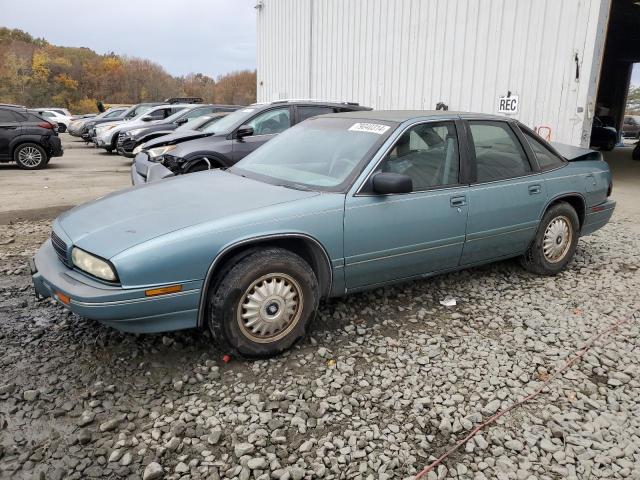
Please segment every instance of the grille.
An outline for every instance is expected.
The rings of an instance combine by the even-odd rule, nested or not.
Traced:
[[[51,239],[53,247],[62,263],[63,263],[69,267],[69,263],[67,253],[67,246],[65,242],[52,231],[51,235]]]
[[[119,133],[117,139],[117,146],[122,146],[122,145],[124,142],[125,138],[123,134],[121,133]]]

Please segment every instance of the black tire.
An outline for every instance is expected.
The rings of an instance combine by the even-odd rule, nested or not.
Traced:
[[[67,129],[66,125],[62,124],[58,124],[58,131],[59,133],[63,133],[67,131]]]
[[[637,161],[640,160],[640,143],[637,143],[632,152],[632,159]]]
[[[194,163],[188,167],[184,173],[186,174],[209,170],[209,166],[206,162],[201,160]],[[212,165],[212,169],[217,168]]]
[[[316,277],[310,266],[299,256],[287,250],[279,248],[266,248],[253,250],[232,260],[222,272],[222,278],[210,289],[207,316],[208,325],[214,339],[222,352],[249,358],[263,358],[277,355],[288,349],[305,335],[307,327],[316,313],[319,301],[319,289]],[[243,304],[250,305],[249,294],[258,294],[257,287],[283,289],[279,295],[272,294],[255,301],[253,306],[242,308]],[[256,332],[251,330],[262,328],[274,328],[274,332]],[[247,320],[241,318],[242,310],[247,315],[255,315]],[[274,320],[265,321],[263,317],[272,313]],[[287,316],[287,310],[292,308],[293,312]],[[283,291],[287,294],[292,296],[285,298]],[[276,321],[282,319],[281,325]]]
[[[578,216],[574,208],[566,202],[560,202],[550,207],[543,216],[534,240],[527,251],[521,258],[521,264],[528,271],[541,275],[555,275],[565,269],[574,256],[579,236],[580,225]],[[561,237],[565,238],[562,232],[565,225],[570,235],[565,246],[561,246]],[[556,258],[551,254],[555,248],[561,249]],[[561,231],[550,230],[554,221],[556,227],[560,227]],[[545,239],[550,250],[545,253]]]
[[[602,148],[603,151],[612,151],[615,147],[617,142],[615,141],[617,140],[609,140]]]
[[[113,152],[113,148],[111,147],[105,147],[105,149],[107,153],[111,153]]]
[[[39,144],[28,142],[30,143],[24,143],[18,146],[14,151],[13,158],[19,168],[27,170],[35,170],[43,168],[47,165],[48,157],[44,149]],[[30,157],[31,154],[39,158]]]

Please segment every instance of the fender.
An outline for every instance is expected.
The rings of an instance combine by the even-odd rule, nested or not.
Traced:
[[[228,245],[221,249],[216,256],[208,269],[201,289],[200,298],[198,309],[198,320],[197,324],[199,328],[204,325],[204,314],[206,310],[206,303],[209,286],[213,277],[213,273],[220,263],[222,258],[231,251],[237,248],[266,241],[291,238],[298,238],[310,241],[318,247],[322,253],[328,270],[328,286],[326,291],[330,293],[332,288],[333,272],[332,266],[327,252],[323,245],[315,238],[305,233],[286,233],[282,233],[265,235],[247,238]]]
[[[20,144],[32,142],[40,145],[44,148],[47,153],[50,153],[49,135],[33,134],[25,134],[13,139],[9,144],[10,155],[13,159],[13,154],[15,150]]]
[[[580,211],[575,212],[578,214],[581,223],[584,222],[584,217],[586,213],[586,200],[583,194],[579,192],[564,192],[560,193],[549,199],[543,208],[539,217],[538,220],[540,222],[546,211],[547,211],[551,204],[565,197],[580,197],[583,207],[582,216]]]
[[[197,152],[189,156],[181,167],[182,170],[185,171],[191,167],[191,166],[205,158],[207,159],[211,169],[211,163],[217,162],[223,168],[227,168],[230,166],[230,162],[219,154],[214,152],[206,151]]]

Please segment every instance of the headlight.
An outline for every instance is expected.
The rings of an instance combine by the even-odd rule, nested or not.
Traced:
[[[169,152],[175,149],[177,145],[168,145],[166,146],[158,147],[148,150],[148,155],[152,158],[158,157],[164,155]]]
[[[142,131],[146,129],[143,128],[138,128],[140,129],[136,129],[130,130],[127,132],[129,136],[135,136],[142,132]]]
[[[142,148],[143,144],[141,144],[134,148],[133,153],[135,155],[136,155],[142,151]]]
[[[116,127],[118,125],[111,125],[109,126],[103,127],[105,131],[108,130],[110,130]]]
[[[106,260],[101,259],[78,248],[74,247],[72,250],[72,260],[74,265],[85,272],[98,278],[109,281],[116,281],[117,277],[113,268]]]

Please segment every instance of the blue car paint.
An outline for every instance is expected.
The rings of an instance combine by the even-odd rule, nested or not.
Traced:
[[[56,291],[71,297],[70,310],[127,332],[156,332],[196,327],[201,319],[205,296],[204,285],[207,273],[221,251],[252,239],[282,235],[300,235],[314,239],[324,250],[332,269],[332,296],[413,278],[422,277],[522,254],[530,243],[548,204],[560,195],[576,194],[584,199],[587,211],[581,234],[589,234],[608,222],[616,203],[606,198],[611,175],[605,161],[570,162],[554,170],[486,184],[464,185],[389,197],[357,193],[380,159],[405,128],[417,122],[453,118],[449,116],[428,115],[401,122],[366,166],[346,194],[302,191],[263,183],[220,170],[199,172],[117,192],[74,209],[60,216],[52,225],[71,249],[72,244],[111,261],[119,276],[120,286],[109,285],[68,267],[60,261],[48,240],[35,256],[34,284],[39,295],[56,297]],[[182,293],[148,298],[143,290],[171,284],[183,284]]]

